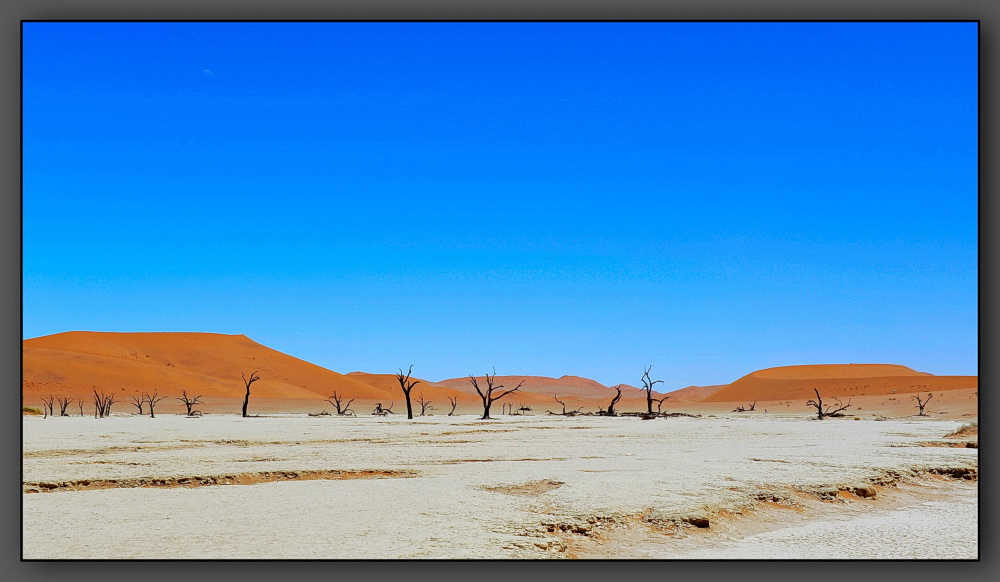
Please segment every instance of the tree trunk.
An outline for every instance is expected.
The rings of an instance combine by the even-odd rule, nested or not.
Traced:
[[[410,391],[403,391],[406,398],[407,414],[407,419],[413,419],[412,404],[411,406]]]
[[[242,417],[248,417],[247,411],[248,407],[248,403],[250,395],[250,390],[248,386],[246,393],[242,408]]]

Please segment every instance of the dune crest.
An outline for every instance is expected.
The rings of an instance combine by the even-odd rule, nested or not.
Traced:
[[[824,397],[849,397],[853,396],[942,391],[974,388],[978,387],[978,376],[938,376],[916,371],[904,366],[884,364],[830,364],[770,368],[753,372],[703,398],[702,402],[737,402],[809,399],[814,393],[814,389],[819,390]]]
[[[212,398],[241,398],[245,390],[240,374],[259,371],[261,380],[253,385],[253,398],[324,400],[336,391],[361,400],[403,400],[399,389],[378,375],[347,376],[269,348],[243,335],[182,332],[144,333],[69,332],[23,340],[22,357],[24,366],[23,393],[25,400],[50,394],[89,398],[94,389],[119,394],[119,401],[126,401],[129,395],[152,391],[179,396],[182,390]],[[452,390],[427,384],[427,395],[444,401],[444,394],[457,394]],[[379,382],[366,381],[375,376]]]

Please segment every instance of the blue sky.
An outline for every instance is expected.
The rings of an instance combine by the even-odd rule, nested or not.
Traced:
[[[388,372],[414,363],[414,374],[432,381],[495,369],[501,374],[581,375],[606,383],[637,383],[646,364],[668,389],[729,382],[757,368],[794,364],[869,362],[901,364],[936,374],[977,374],[977,28],[970,23],[25,23],[23,69],[23,333],[26,338],[72,330],[240,332],[268,346],[341,372]]]

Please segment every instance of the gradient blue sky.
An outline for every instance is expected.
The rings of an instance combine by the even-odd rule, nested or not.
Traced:
[[[977,25],[973,23],[438,23],[25,23],[23,70],[23,337],[70,331],[200,331],[247,335],[263,344],[338,371],[388,372],[414,363],[414,375],[432,380],[483,373],[587,376],[606,384],[637,383],[646,364],[668,389],[729,382],[758,368],[793,364],[871,362],[900,364],[936,374],[977,374]]]

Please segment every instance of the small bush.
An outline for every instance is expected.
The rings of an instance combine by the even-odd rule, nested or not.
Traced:
[[[961,437],[978,436],[978,421],[974,421],[974,422],[967,424],[962,425],[958,430],[950,434],[946,435],[946,437]]]
[[[42,415],[43,413],[42,411],[36,408],[24,406],[22,408],[22,415]]]

